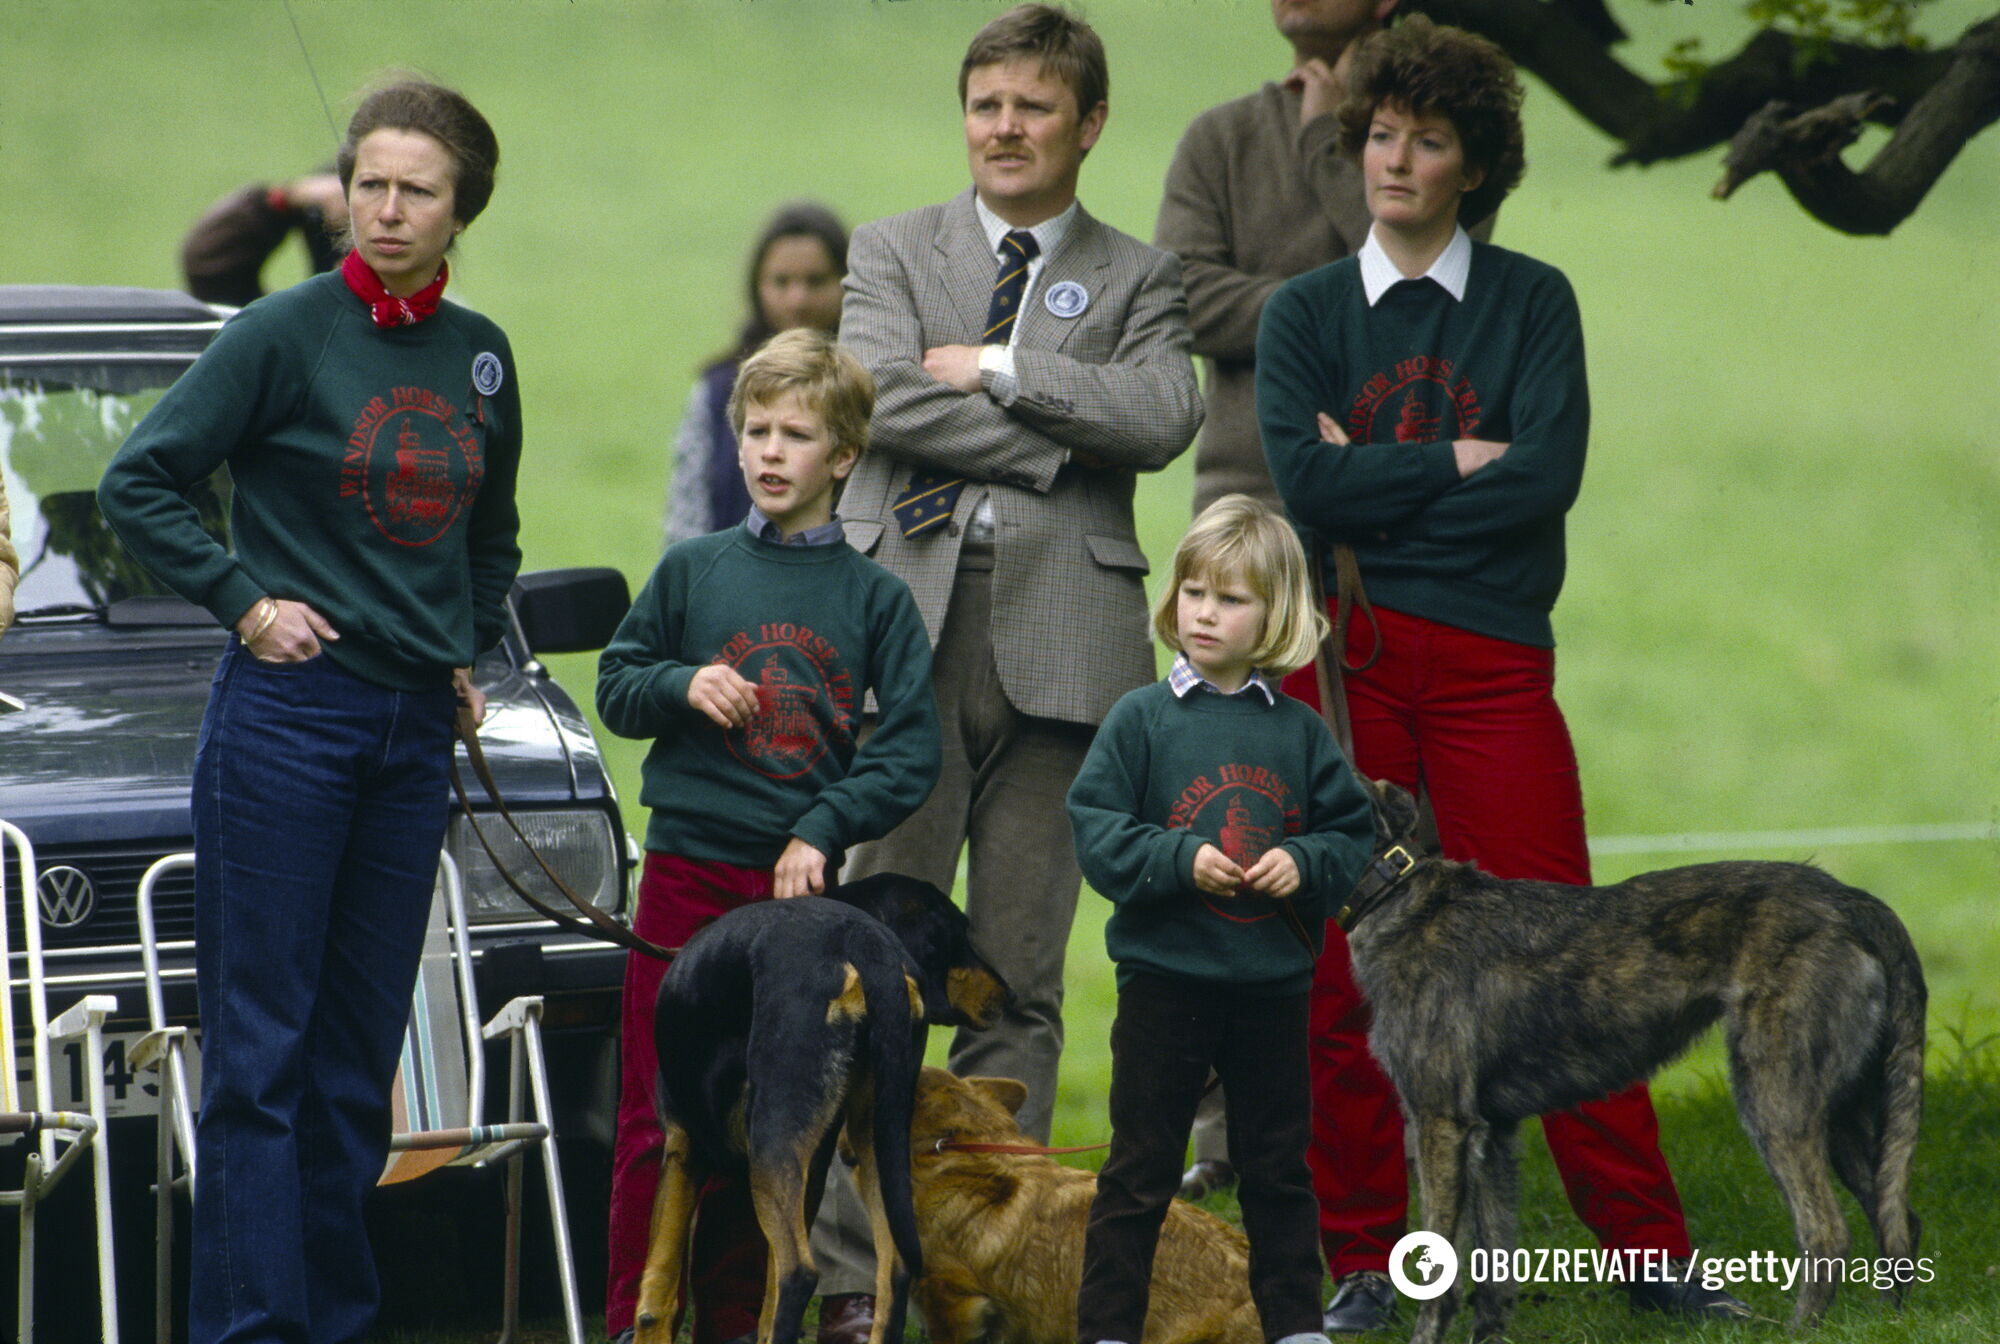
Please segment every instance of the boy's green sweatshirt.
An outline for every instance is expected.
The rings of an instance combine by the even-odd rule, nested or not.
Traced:
[[[98,490],[100,508],[128,549],[167,585],[231,626],[264,595],[307,602],[341,634],[325,651],[339,666],[371,682],[408,691],[433,687],[502,638],[508,619],[505,600],[520,562],[514,489],[521,442],[519,390],[510,345],[494,322],[450,302],[416,325],[378,330],[366,306],[333,271],[257,301],[227,322],[208,351],[165,393],[116,454]],[[231,554],[210,538],[182,493],[226,464],[231,477]]]
[[[926,631],[904,582],[844,542],[796,547],[766,542],[739,525],[669,547],[600,660],[595,704],[605,725],[620,736],[656,739],[644,762],[642,799],[652,810],[645,843],[653,851],[750,867],[770,867],[795,835],[834,859],[857,842],[882,837],[924,802],[938,777],[941,751]],[[720,661],[757,687],[759,711],[744,728],[724,730],[687,702],[695,672]],[[880,713],[866,744],[856,745],[865,695],[873,689]]]
[[[1293,278],[1263,308],[1257,347],[1257,407],[1266,456],[1288,514],[1322,542],[1350,541],[1373,603],[1492,637],[1538,647],[1554,646],[1550,615],[1565,574],[1564,517],[1580,487],[1590,420],[1582,332],[1574,294],[1561,271],[1521,254],[1476,241],[1462,301],[1428,278],[1396,283],[1369,307],[1356,258],[1347,258]],[[1461,480],[1452,443],[1461,437],[1509,442],[1506,454]],[[1322,442],[1315,417],[1323,411],[1337,421],[1350,443]]]
[[[1368,858],[1374,832],[1370,804],[1323,721],[1308,707],[1281,694],[1273,705],[1255,693],[1225,697],[1200,688],[1178,699],[1164,680],[1128,693],[1115,705],[1099,730],[1067,799],[1081,869],[1093,888],[1117,904],[1104,935],[1122,985],[1133,971],[1232,985],[1273,996],[1306,992],[1328,913],[1350,893]],[[1298,864],[1302,886],[1290,900],[1311,940],[1308,950],[1275,899],[1254,892],[1219,899],[1193,883],[1194,856],[1208,842],[1246,869],[1271,846],[1284,845]]]

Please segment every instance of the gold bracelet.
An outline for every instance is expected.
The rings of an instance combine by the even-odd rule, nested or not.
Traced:
[[[275,621],[279,613],[277,602],[268,596],[262,599],[265,609],[263,615],[250,634],[245,637],[245,644],[251,644],[265,633]]]

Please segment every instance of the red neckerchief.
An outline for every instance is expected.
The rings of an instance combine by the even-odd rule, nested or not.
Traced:
[[[354,294],[369,306],[375,324],[380,330],[415,324],[429,317],[435,312],[448,279],[448,265],[441,260],[436,278],[420,291],[406,298],[390,295],[377,275],[356,249],[348,253],[341,267],[342,278]]]

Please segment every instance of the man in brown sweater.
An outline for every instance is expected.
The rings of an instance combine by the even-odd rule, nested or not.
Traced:
[[[1208,363],[1207,419],[1197,445],[1194,513],[1225,493],[1240,491],[1280,507],[1263,460],[1254,408],[1254,348],[1263,302],[1287,279],[1357,251],[1372,223],[1363,199],[1359,166],[1338,151],[1335,108],[1342,94],[1342,59],[1353,43],[1382,26],[1398,0],[1272,0],[1275,27],[1293,48],[1293,64],[1285,78],[1198,115],[1184,135],[1169,168],[1156,228],[1156,244],[1181,257],[1196,354]],[[1472,234],[1484,240],[1492,227],[1486,220]]]

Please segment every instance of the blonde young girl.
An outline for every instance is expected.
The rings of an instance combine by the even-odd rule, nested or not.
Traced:
[[[1212,1067],[1226,1095],[1230,1158],[1239,1173],[1243,1224],[1251,1242],[1251,1288],[1267,1341],[1321,1340],[1316,1207],[1305,1162],[1311,1115],[1307,1075],[1307,994],[1326,916],[1359,876],[1372,836],[1369,802],[1318,715],[1278,692],[1277,680],[1311,659],[1325,625],[1312,600],[1300,544],[1282,517],[1240,493],[1204,509],[1176,550],[1170,584],[1154,608],[1154,632],[1178,653],[1167,679],[1124,696],[1107,717],[1067,798],[1080,864],[1092,887],[1118,906],[1106,926],[1107,950],[1117,965],[1119,1000],[1112,1036],[1111,1148],[1089,1217],[1077,1339],[1138,1344],[1144,1328],[1153,1248],[1175,1190],[1195,1106]]]

